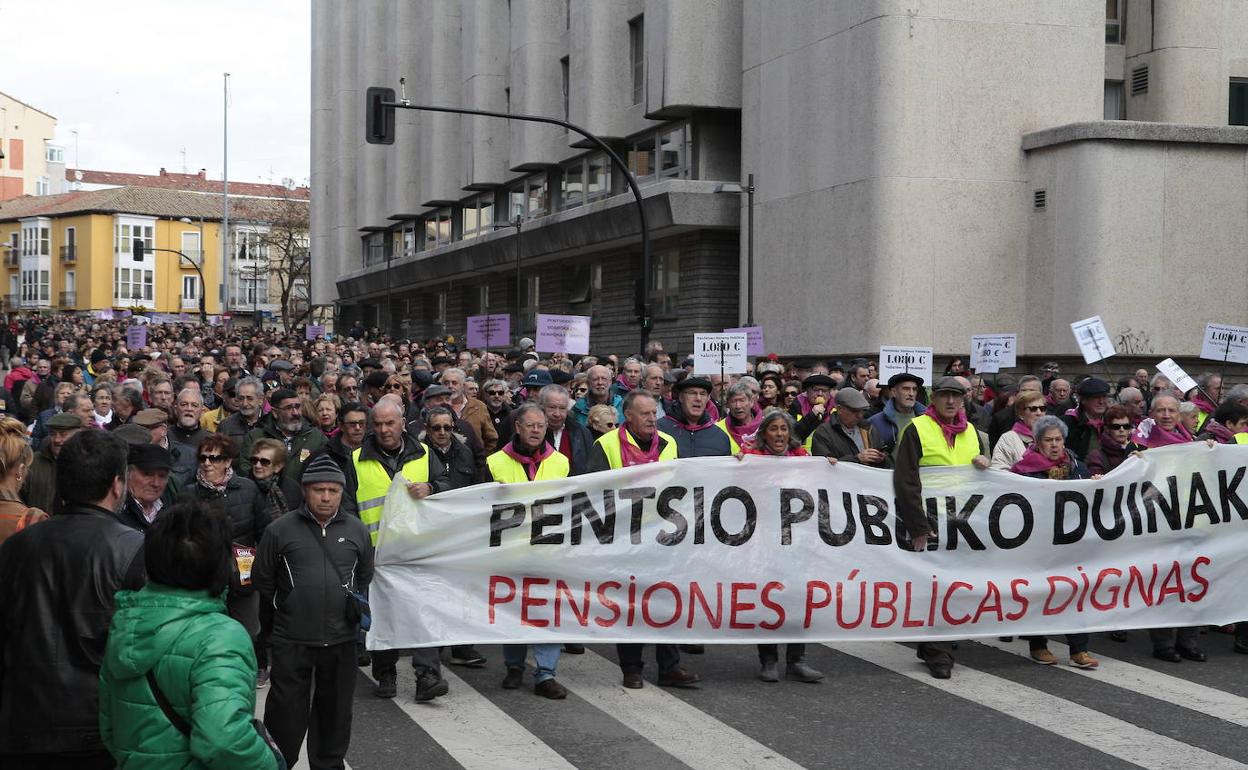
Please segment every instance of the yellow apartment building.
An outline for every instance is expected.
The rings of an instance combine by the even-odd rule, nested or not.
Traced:
[[[7,312],[88,312],[110,309],[129,309],[141,312],[197,314],[203,295],[206,314],[215,315],[222,313],[224,289],[221,247],[221,195],[133,186],[41,196],[28,196],[0,202],[0,247],[5,275],[3,309]],[[291,201],[231,196],[231,273],[236,276],[264,274],[270,267],[265,244],[271,223]],[[143,242],[142,255],[135,255],[134,240]],[[234,308],[242,302],[235,285]]]

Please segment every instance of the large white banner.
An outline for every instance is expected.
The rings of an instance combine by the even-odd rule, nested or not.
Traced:
[[[391,489],[383,514],[371,598],[374,618],[367,645],[376,649],[471,643],[583,641],[694,643],[942,639],[1231,623],[1248,617],[1248,447],[1199,444],[1152,449],[1100,480],[1056,482],[967,467],[925,470],[922,478],[927,509],[938,533],[922,553],[913,552],[893,512],[892,473],[848,463],[831,466],[822,458],[710,458],[678,460],[560,480],[514,485],[484,484],[413,502],[401,484]]]

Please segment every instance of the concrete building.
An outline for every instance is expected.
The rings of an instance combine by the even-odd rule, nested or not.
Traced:
[[[55,117],[0,91],[0,202],[24,195],[50,195],[65,192],[65,149],[53,142],[57,121]]]
[[[739,325],[748,315],[744,196],[715,193],[752,172],[756,176],[754,318],[765,327],[768,347],[781,354],[874,354],[881,345],[931,345],[939,355],[964,354],[974,333],[1017,332],[1025,358],[1076,356],[1069,322],[1100,313],[1125,354],[1197,355],[1206,320],[1248,326],[1248,273],[1243,251],[1248,175],[1248,4],[1235,0],[979,0],[802,2],[782,0],[510,0],[429,0],[313,1],[312,233],[314,302],[338,301],[341,317],[412,336],[463,332],[465,315],[519,310],[518,333],[530,330],[533,311],[590,313],[598,349],[627,350],[637,342],[632,285],[640,276],[637,220],[620,176],[574,135],[557,128],[501,119],[399,111],[395,145],[364,142],[364,90],[371,85],[396,87],[403,76],[411,102],[563,117],[609,139],[641,183],[653,229],[655,268],[645,281],[656,315],[653,335],[670,349],[688,350],[692,333]]]

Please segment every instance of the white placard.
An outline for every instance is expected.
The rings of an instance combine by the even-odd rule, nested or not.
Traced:
[[[1114,355],[1116,351],[1100,316],[1098,315],[1071,324],[1071,328],[1079,346],[1086,363],[1091,364]]]
[[[1017,344],[1017,334],[985,334],[983,335],[973,335],[971,339],[971,359],[970,366],[976,373],[993,373],[1016,366]]]
[[[694,335],[694,375],[709,375],[744,373],[749,371],[748,354],[748,335],[744,333],[708,333]]]
[[[1156,365],[1157,370],[1162,374],[1168,378],[1171,382],[1180,392],[1185,394],[1189,391],[1197,387],[1197,383],[1182,368],[1173,358],[1167,358]]]
[[[881,346],[879,356],[879,379],[881,383],[886,383],[892,376],[902,373],[908,373],[916,375],[922,378],[925,385],[933,385],[932,361],[933,355],[933,349],[929,347],[911,347]]]
[[[1225,362],[1248,363],[1248,328],[1221,324],[1207,323],[1200,358]]]

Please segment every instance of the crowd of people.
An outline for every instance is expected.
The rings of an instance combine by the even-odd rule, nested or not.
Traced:
[[[1113,384],[1095,376],[1063,378],[1056,363],[1045,364],[1038,375],[980,377],[955,358],[934,383],[908,372],[880,381],[875,363],[760,359],[749,375],[702,376],[655,341],[640,356],[537,354],[529,338],[507,353],[462,349],[453,339],[406,342],[354,329],[342,337],[307,339],[269,330],[187,325],[151,326],[143,349],[126,348],[126,322],[60,317],[15,318],[0,331],[0,540],[0,765],[19,768],[205,765],[270,768],[293,764],[305,742],[312,767],[342,767],[350,738],[355,672],[368,666],[379,698],[397,696],[399,657],[411,657],[417,702],[449,695],[441,664],[485,667],[487,658],[473,646],[366,653],[361,641],[382,507],[394,477],[402,476],[413,499],[482,482],[524,483],[688,457],[812,456],[892,470],[899,516],[916,551],[934,547],[935,525],[923,507],[921,467],[962,464],[1048,479],[1094,478],[1112,471],[1137,451],[1192,441],[1248,445],[1248,384],[1225,390],[1219,374],[1202,374],[1187,394],[1142,370]],[[581,644],[504,645],[502,688],[522,688],[530,652],[534,694],[556,700],[568,696],[557,675],[560,655],[584,653]],[[760,681],[817,683],[826,676],[807,662],[803,645],[758,646]],[[702,646],[659,644],[654,647],[659,686],[688,687],[701,680],[685,663]],[[1204,661],[1199,628],[1150,630],[1155,657],[1168,661]],[[619,644],[617,654],[624,688],[645,687],[643,644]],[[953,675],[955,645],[925,641],[917,655],[939,679]],[[1070,666],[1097,668],[1086,634],[1070,634]],[[1034,662],[1056,664],[1043,635],[1026,638]],[[1248,654],[1248,621],[1234,628],[1234,651]],[[253,720],[257,688],[269,688],[263,723]]]

